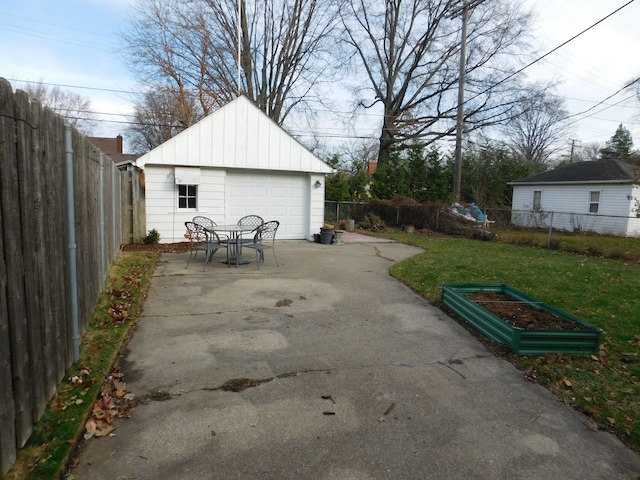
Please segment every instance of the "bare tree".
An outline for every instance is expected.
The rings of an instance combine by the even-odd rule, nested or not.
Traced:
[[[382,103],[384,115],[380,135],[379,162],[383,163],[392,147],[409,143],[416,139],[429,143],[453,133],[456,127],[457,96],[462,20],[459,14],[465,1],[459,0],[345,0],[340,14],[345,31],[345,41],[352,50],[368,81],[366,87],[360,88],[362,105]],[[468,23],[467,38],[466,78],[465,129],[469,131],[501,122],[512,115],[519,98],[517,86],[507,81],[530,23],[530,14],[519,9],[516,2],[505,0],[493,0],[481,3],[473,9]]]
[[[207,14],[203,2],[188,0],[138,0],[133,7],[130,28],[123,36],[126,46],[126,60],[130,68],[139,79],[150,86],[148,90],[172,91],[172,104],[178,107],[177,112],[183,125],[187,127],[232,97],[231,92],[218,91],[210,87],[209,59],[214,40],[206,18]],[[147,102],[149,94],[144,94],[142,99],[138,104]],[[199,107],[194,111],[191,107],[195,101]]]
[[[564,100],[548,93],[532,90],[530,95],[523,98],[519,104],[519,113],[506,123],[502,129],[510,141],[510,146],[519,157],[526,163],[541,165],[547,165],[552,155],[558,152],[563,146],[559,143],[568,132],[568,126],[566,121],[567,113],[563,108]]]
[[[167,89],[149,91],[141,98],[135,102],[133,124],[127,129],[130,136],[130,149],[137,153],[144,153],[162,144],[196,121],[199,109],[196,100],[190,97],[186,99],[182,97],[179,92]]]
[[[131,29],[125,36],[129,62],[143,81],[175,90],[185,104],[190,96],[197,99],[202,115],[244,93],[277,123],[282,124],[294,108],[302,108],[312,95],[314,87],[321,81],[330,65],[328,38],[338,19],[334,9],[330,9],[330,0],[240,0],[240,16],[238,16],[238,0],[138,0],[131,23]],[[239,50],[241,61],[239,70],[237,60]]]
[[[92,130],[96,127],[96,121],[95,114],[91,108],[91,100],[78,94],[64,90],[57,86],[48,86],[42,82],[25,84],[27,85],[22,89],[29,95],[30,99],[40,102],[44,106],[59,114],[64,117],[68,124],[76,128],[80,131],[86,134],[91,134]]]

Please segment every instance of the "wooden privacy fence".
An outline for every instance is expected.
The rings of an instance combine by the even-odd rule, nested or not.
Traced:
[[[24,445],[66,370],[77,359],[80,336],[86,329],[109,268],[123,242],[129,241],[133,222],[123,231],[123,209],[130,213],[132,209],[123,205],[123,200],[144,195],[130,193],[133,172],[120,172],[111,159],[90,143],[85,136],[65,125],[63,118],[29,99],[23,91],[13,92],[9,83],[0,77],[0,465],[3,476],[15,460],[17,449]]]

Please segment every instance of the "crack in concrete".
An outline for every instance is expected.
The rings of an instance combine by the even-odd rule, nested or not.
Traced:
[[[270,382],[276,379],[285,379],[299,376],[306,373],[314,373],[323,372],[328,374],[334,371],[342,371],[346,369],[337,368],[312,368],[308,369],[287,371],[274,376],[260,379],[240,378],[236,378],[228,380],[221,385],[214,387],[205,387],[172,393],[161,390],[136,397],[137,403],[142,403],[148,401],[165,401],[169,399],[196,392],[205,391],[217,391],[238,392]],[[461,365],[467,360],[479,359],[491,357],[488,355],[478,354],[467,357],[455,357],[455,355],[445,358],[422,362],[399,361],[391,363],[379,365],[363,365],[348,369],[353,371],[374,368],[403,367],[410,368],[415,368],[423,366],[441,365],[450,369],[459,375],[464,379],[467,379],[463,374],[450,365],[455,364]]]

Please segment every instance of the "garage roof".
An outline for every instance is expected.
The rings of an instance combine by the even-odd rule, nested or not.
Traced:
[[[332,168],[302,145],[272,120],[245,96],[240,96],[166,142],[137,159],[137,166],[143,169],[146,164],[152,164],[262,170],[302,172],[332,174]]]

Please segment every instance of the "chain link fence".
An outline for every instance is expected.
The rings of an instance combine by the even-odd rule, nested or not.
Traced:
[[[327,202],[325,204],[325,221],[343,229],[353,220],[356,227],[369,230],[383,230],[388,227],[399,228],[410,225],[419,231],[423,229],[449,235],[566,251],[588,255],[635,261],[640,261],[640,217],[631,216],[627,217],[577,213],[532,211],[490,208],[481,209],[482,215],[479,220],[468,214],[464,215],[447,204],[398,203],[386,201],[360,202]]]

